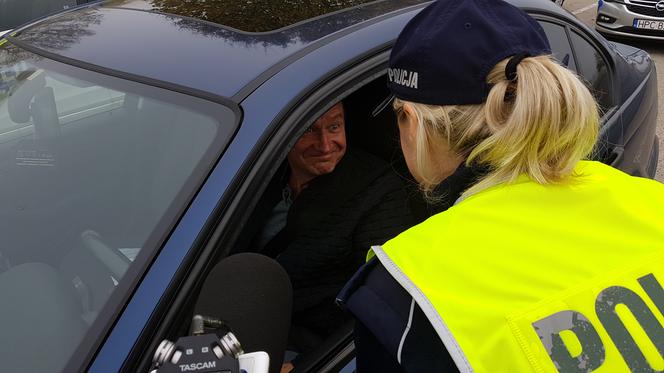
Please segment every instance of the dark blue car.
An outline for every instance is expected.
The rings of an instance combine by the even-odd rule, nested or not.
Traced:
[[[371,112],[386,95],[385,76],[390,49],[401,28],[427,4],[419,0],[360,1],[113,0],[73,8],[16,30],[0,41],[0,302],[0,372],[147,371],[159,341],[186,333],[195,299],[212,265],[238,248],[237,242],[257,201],[296,140],[322,112],[341,99],[346,103],[349,143],[397,164],[400,160],[397,130],[391,112],[372,117]],[[595,94],[603,110],[601,134],[595,157],[634,175],[654,177],[658,152],[655,131],[657,104],[655,65],[645,51],[609,42],[549,1],[511,0],[541,22],[559,61],[582,76]],[[353,357],[352,337],[346,325],[297,367],[301,371],[338,371]]]

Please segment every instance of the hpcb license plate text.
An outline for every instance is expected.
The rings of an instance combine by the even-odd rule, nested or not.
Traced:
[[[664,31],[664,21],[642,20],[638,19],[634,20],[634,27],[642,29],[657,30]]]

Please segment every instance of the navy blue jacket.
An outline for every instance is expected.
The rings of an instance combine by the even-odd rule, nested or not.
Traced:
[[[414,300],[390,275],[377,259],[373,258],[359,270],[342,291],[339,297],[345,308],[357,318],[354,334],[357,358],[357,372],[457,372],[456,367],[445,347],[426,317]]]

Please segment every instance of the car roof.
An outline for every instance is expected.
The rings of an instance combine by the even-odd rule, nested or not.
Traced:
[[[10,41],[38,54],[83,67],[143,82],[159,82],[178,90],[232,98],[250,84],[257,85],[256,80],[266,80],[284,66],[284,61],[296,59],[344,34],[343,30],[365,26],[423,5],[427,0],[391,0],[375,1],[323,15],[267,32],[247,32],[225,25],[201,19],[201,12],[163,8],[180,15],[161,12],[155,3],[183,3],[175,0],[111,0],[80,7],[46,18],[12,33]],[[513,4],[522,8],[544,10],[548,13],[564,12],[549,0],[508,0]],[[340,0],[336,2],[351,4],[362,0]],[[244,27],[241,21],[235,20],[234,26]],[[196,4],[225,0],[206,0]],[[289,0],[289,4],[305,0]],[[223,17],[211,18],[222,22]],[[297,13],[297,7],[288,10]],[[400,30],[394,30],[395,38]],[[235,97],[236,102],[244,97]]]
[[[143,0],[137,1],[115,0],[110,3],[127,8],[134,8],[192,18],[210,22],[246,32],[271,32],[328,14],[354,7],[361,7],[370,3],[385,3],[385,0],[336,0],[332,1],[289,0],[274,1],[266,0],[212,0],[190,1],[166,0]],[[396,4],[400,7],[404,6],[405,2]],[[421,0],[416,2],[426,2],[430,0]]]
[[[114,0],[81,7],[52,16],[21,29],[9,38],[11,42],[42,55],[84,67],[112,72],[116,75],[154,80],[223,97],[232,97],[246,85],[287,57],[301,55],[330,39],[334,39],[334,34],[349,27],[400,11],[423,2],[423,0],[390,0],[374,2],[318,17],[269,32],[245,32],[230,27],[199,19],[155,11],[151,0]]]

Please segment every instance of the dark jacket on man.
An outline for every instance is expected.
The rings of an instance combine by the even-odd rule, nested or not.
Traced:
[[[339,294],[337,302],[356,317],[354,340],[356,349],[358,373],[375,372],[391,373],[404,372],[459,372],[443,343],[424,313],[411,296],[387,271],[375,257],[359,269]],[[455,172],[438,186],[434,194],[439,198],[438,204],[429,206],[432,214],[444,211],[451,207],[466,189],[474,184],[487,170],[479,168],[469,168],[462,164]]]
[[[402,181],[393,171],[390,165],[376,157],[358,149],[349,150],[332,173],[317,177],[299,194],[288,211],[286,226],[262,248],[257,248],[258,252],[274,257],[287,270],[293,286],[293,313],[292,322],[296,329],[300,328],[313,337],[310,343],[301,343],[300,352],[305,352],[331,333],[350,317],[335,305],[335,297],[345,283],[364,262],[369,248],[373,245],[379,245],[415,224],[406,201],[406,193]],[[249,223],[262,226],[273,208],[280,199],[287,177],[275,179],[256,209],[261,214],[256,214]]]

